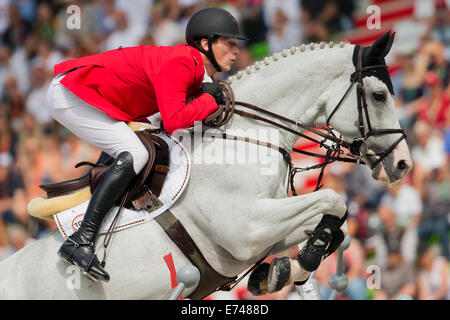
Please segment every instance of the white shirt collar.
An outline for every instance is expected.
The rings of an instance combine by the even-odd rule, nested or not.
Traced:
[[[205,71],[204,73],[204,77],[202,82],[213,82],[213,79],[209,76],[207,72],[206,67],[204,67]]]

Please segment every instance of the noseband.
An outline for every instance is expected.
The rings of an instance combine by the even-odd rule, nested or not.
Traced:
[[[233,91],[228,81],[219,81],[226,96],[226,104],[219,107],[217,114],[212,121],[206,121],[207,126],[220,127],[226,124],[235,113],[241,116],[264,122],[319,144],[323,148],[327,150],[325,155],[305,151],[295,148],[291,151],[324,159],[324,161],[316,165],[304,168],[294,167],[289,151],[275,145],[257,140],[222,133],[221,138],[250,142],[278,150],[286,160],[289,166],[289,183],[292,194],[297,195],[293,183],[293,179],[298,172],[321,168],[318,181],[315,190],[322,188],[320,184],[326,166],[335,161],[339,161],[366,164],[373,170],[384,158],[388,156],[401,141],[407,137],[402,129],[373,129],[370,120],[363,81],[362,72],[375,69],[388,68],[384,65],[362,66],[362,46],[358,52],[357,64],[350,85],[327,119],[326,126],[318,128],[311,124],[307,124],[293,120],[245,102],[235,101]],[[341,138],[336,136],[329,122],[345,101],[355,84],[357,85],[357,96],[358,126],[361,136],[350,143]],[[401,134],[401,137],[383,152],[377,153],[367,147],[367,140],[373,136],[379,136],[389,134]],[[268,115],[283,122],[295,125],[296,129],[284,125],[256,114],[234,108],[237,104],[248,109]],[[298,128],[308,131],[324,139],[317,140],[301,132]],[[366,161],[370,157],[379,157],[374,161]],[[367,124],[367,132],[363,122]],[[348,149],[346,153],[343,149]]]

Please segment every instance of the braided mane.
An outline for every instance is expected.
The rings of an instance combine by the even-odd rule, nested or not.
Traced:
[[[241,79],[245,74],[249,75],[269,65],[274,62],[276,62],[283,58],[294,55],[304,53],[302,52],[317,50],[315,49],[336,48],[343,48],[348,45],[352,45],[348,42],[342,42],[336,43],[332,41],[328,43],[323,42],[317,43],[302,44],[298,46],[294,46],[289,49],[285,49],[280,52],[275,53],[270,56],[266,57],[262,60],[256,62],[242,70],[237,72],[235,75],[231,76],[227,79],[230,83],[236,82],[236,81]]]

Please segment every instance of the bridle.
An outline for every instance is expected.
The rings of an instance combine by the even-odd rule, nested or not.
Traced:
[[[358,127],[362,137],[354,139],[350,146],[350,150],[352,154],[360,157],[364,157],[369,153],[370,156],[378,156],[378,159],[374,163],[370,164],[371,170],[379,163],[404,139],[406,139],[406,133],[401,129],[373,129],[370,120],[366,98],[365,89],[362,79],[362,72],[375,69],[387,69],[387,65],[378,65],[362,67],[362,58],[363,48],[359,46],[357,63],[355,75],[349,87],[341,100],[337,105],[328,118],[326,124],[327,127],[331,127],[330,120],[337,111],[356,82],[357,84],[357,97],[358,119]],[[368,149],[366,142],[368,138],[372,136],[385,135],[387,134],[401,134],[401,137],[397,140],[388,148],[383,152],[378,154]],[[366,133],[363,119],[365,118],[367,124],[368,130]]]
[[[370,120],[363,81],[362,73],[369,70],[380,69],[387,69],[386,64],[362,67],[362,58],[363,48],[359,47],[357,55],[357,62],[354,73],[351,78],[351,83],[327,119],[326,125],[319,128],[311,124],[302,123],[264,109],[252,104],[235,100],[233,91],[229,82],[225,81],[219,81],[226,96],[226,105],[219,106],[218,110],[204,120],[205,125],[218,128],[229,122],[234,114],[270,124],[281,129],[319,144],[322,148],[326,149],[326,155],[309,152],[295,148],[290,151],[276,145],[247,137],[236,136],[225,133],[218,134],[214,132],[214,137],[252,143],[277,150],[282,154],[288,164],[289,177],[288,188],[290,187],[293,196],[297,195],[293,180],[298,172],[314,169],[321,169],[314,192],[320,189],[325,167],[335,161],[351,162],[359,164],[367,164],[373,169],[391,153],[402,140],[406,139],[406,135],[402,129],[373,129]],[[333,128],[329,123],[348,96],[355,84],[357,88],[358,126],[361,136],[354,139],[351,143],[335,135]],[[400,138],[395,141],[392,145],[379,154],[368,148],[366,141],[373,136],[387,135],[388,134],[401,134]],[[294,166],[290,155],[292,151],[310,156],[316,157],[325,160],[319,164],[303,168]],[[267,257],[268,253],[238,278],[216,289],[228,291],[234,288],[245,276],[256,268]],[[264,114],[288,124],[294,125],[295,129],[259,115],[236,108],[236,105]],[[303,133],[300,129],[311,132],[323,139],[321,140],[315,139]],[[369,157],[379,157],[372,163],[363,160]],[[364,125],[364,120],[367,124],[367,132]],[[347,153],[342,149],[348,149]]]
[[[362,67],[362,56],[363,48],[359,47],[355,72],[352,76],[350,85],[327,119],[325,126],[318,128],[312,125],[293,120],[269,111],[252,104],[240,101],[235,101],[233,92],[230,83],[226,81],[219,81],[226,96],[226,104],[222,106],[212,115],[205,120],[205,124],[214,127],[220,127],[226,124],[235,114],[270,124],[281,129],[317,143],[327,151],[325,155],[305,151],[295,148],[290,151],[273,144],[253,139],[236,136],[223,133],[217,137],[225,139],[244,141],[261,145],[277,150],[283,155],[289,166],[289,185],[293,195],[297,195],[293,183],[293,179],[298,172],[321,168],[318,181],[315,190],[322,188],[320,184],[326,166],[335,161],[351,162],[359,164],[367,164],[373,169],[390,154],[401,141],[407,137],[403,129],[373,129],[370,120],[363,81],[362,73],[369,70],[387,68],[384,64]],[[351,143],[346,141],[341,137],[337,137],[333,131],[330,121],[345,101],[355,84],[357,88],[358,126],[361,136],[354,139]],[[402,134],[395,142],[388,148],[379,154],[369,149],[366,142],[370,137],[388,134]],[[294,166],[290,155],[291,151],[324,159],[322,163],[304,168]],[[259,115],[242,110],[236,109],[236,105],[264,114],[289,124],[295,125],[295,129]],[[315,139],[303,133],[299,128],[323,138],[322,140]],[[375,161],[366,163],[367,157],[378,157]],[[364,120],[367,124],[367,132],[364,125]],[[325,143],[331,141],[331,145]],[[348,149],[347,153],[342,149]]]

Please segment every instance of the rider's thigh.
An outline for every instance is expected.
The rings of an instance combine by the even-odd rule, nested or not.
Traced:
[[[122,152],[126,151],[130,152],[133,157],[134,172],[139,173],[147,163],[148,159],[148,154],[147,150],[135,133],[122,121],[117,120],[110,117],[101,111],[83,101],[62,85],[59,84],[50,89],[52,97],[51,113],[54,118],[74,134],[83,140],[106,153],[115,158]]]

